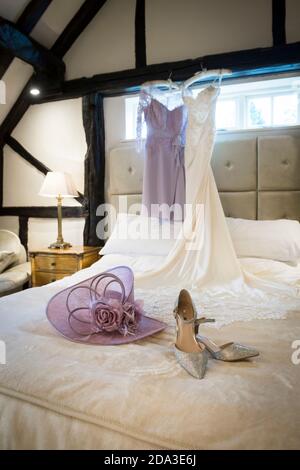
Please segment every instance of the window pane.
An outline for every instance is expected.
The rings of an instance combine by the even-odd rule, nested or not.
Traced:
[[[216,123],[217,129],[228,129],[237,127],[237,105],[236,100],[225,100],[217,102],[216,117]]]
[[[291,94],[289,95],[280,95],[274,97],[273,108],[273,121],[274,125],[289,125],[296,124],[298,119],[298,98],[296,94]]]
[[[247,115],[248,127],[254,128],[259,127],[267,126],[271,126],[271,97],[256,97],[254,98],[249,98],[248,100]]]
[[[136,139],[137,135],[137,116],[139,101],[139,97],[131,97],[126,99],[126,122],[125,139],[127,140]],[[143,122],[142,133],[142,137],[146,139],[147,133],[147,129],[146,124],[147,123]]]

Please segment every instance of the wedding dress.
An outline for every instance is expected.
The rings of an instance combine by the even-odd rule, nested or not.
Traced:
[[[163,311],[170,302],[170,297],[176,298],[179,289],[185,288],[190,290],[197,306],[204,308],[205,316],[213,316],[222,324],[237,320],[249,320],[255,318],[279,318],[285,316],[287,311],[300,309],[300,289],[296,286],[291,286],[249,274],[242,268],[234,250],[210,164],[215,138],[215,115],[217,99],[219,95],[219,87],[210,85],[203,90],[195,97],[183,94],[183,100],[188,112],[188,122],[186,132],[185,161],[186,177],[186,204],[190,209],[183,223],[182,236],[177,239],[172,249],[159,269],[136,274],[136,285],[145,299],[149,298],[149,307]]]

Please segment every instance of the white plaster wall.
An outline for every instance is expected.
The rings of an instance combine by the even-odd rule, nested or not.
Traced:
[[[19,222],[18,217],[8,216],[4,216],[6,217],[0,217],[0,229],[3,229],[8,230],[18,235],[19,235]]]
[[[42,206],[56,206],[56,199],[43,197],[38,195],[44,179],[44,175],[7,146],[4,149],[3,194],[3,203],[4,207],[19,207]],[[71,198],[65,198],[62,205],[69,206],[79,206],[78,202]]]
[[[300,41],[300,27],[299,23],[300,13],[300,0],[286,0],[286,27],[287,43],[291,43]]]
[[[15,22],[19,17],[25,8],[29,3],[30,0],[1,0],[0,3],[0,16],[1,16],[11,21]]]
[[[30,218],[28,226],[28,246],[29,250],[41,249],[47,247],[57,239],[57,223],[56,219],[42,219]],[[74,246],[83,244],[83,233],[85,220],[83,218],[79,219],[63,219],[63,231],[64,239],[69,242]],[[19,236],[19,222],[17,217],[0,217],[0,229],[3,229],[11,231],[15,233]]]
[[[31,106],[24,117],[14,131],[13,135],[29,152],[53,171],[68,171],[72,176],[77,188],[80,192],[84,192],[84,160],[86,152],[86,143],[84,130],[82,120],[82,99],[77,99]],[[14,168],[13,171],[7,174],[8,179],[13,176]],[[33,180],[36,180],[36,176],[32,175]]]
[[[108,0],[69,51],[64,58],[67,68],[67,73],[68,79],[70,79],[102,73],[121,70],[129,68],[134,68],[135,64],[134,43],[135,32],[134,28],[135,10],[135,0]]]
[[[0,104],[0,124],[1,124],[22,91],[26,84],[28,80],[31,76],[33,71],[32,67],[18,59],[14,59],[12,63],[4,75],[2,79],[4,81],[6,90],[6,97],[5,104]]]
[[[29,250],[40,249],[47,247],[57,239],[57,221],[54,219],[33,219],[29,219],[29,231],[28,244]],[[74,246],[83,244],[83,239],[84,219],[63,219],[63,234],[65,241],[70,242]]]
[[[226,52],[243,49],[249,49],[257,47],[267,47],[272,45],[272,0],[184,0],[147,0],[147,51],[148,63],[157,63],[165,61],[193,58],[209,54]]]
[[[57,171],[66,171],[71,173],[79,192],[84,192],[84,159],[86,152],[86,146],[85,135],[82,122],[82,99],[32,106],[28,111],[15,130],[13,136],[32,154],[50,168]],[[38,195],[44,176],[7,146],[4,147],[4,207],[11,206],[25,207],[30,206],[56,206],[56,200],[51,198],[45,198]],[[41,248],[56,240],[56,220],[42,219],[29,219],[29,249]],[[82,244],[84,220],[64,219],[64,237],[74,244]],[[11,226],[18,234],[18,218],[0,217],[0,228],[11,230]],[[73,199],[65,199],[63,205],[68,206],[79,206],[78,202]]]

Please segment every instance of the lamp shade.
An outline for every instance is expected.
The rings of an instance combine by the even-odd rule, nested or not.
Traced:
[[[79,195],[76,189],[71,176],[67,173],[61,172],[48,172],[44,180],[43,184],[39,193],[40,196],[49,197],[55,197],[60,196],[64,198],[69,197],[78,197]]]

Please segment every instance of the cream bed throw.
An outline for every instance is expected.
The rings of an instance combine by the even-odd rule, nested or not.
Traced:
[[[0,301],[0,339],[5,341],[7,350],[7,366],[0,365],[0,449],[116,449],[253,449],[300,449],[300,366],[292,363],[292,343],[300,338],[300,312],[291,314],[287,320],[266,320],[234,323],[221,329],[207,328],[202,330],[221,342],[238,341],[254,346],[261,351],[261,357],[245,363],[225,363],[210,361],[205,379],[200,381],[191,377],[176,363],[172,350],[174,331],[173,325],[162,333],[143,341],[124,346],[112,347],[87,346],[69,342],[58,335],[45,318],[45,307],[51,296],[60,290],[100,271],[101,263],[96,263],[93,267],[54,284],[14,295]],[[170,298],[170,310],[174,302]]]

